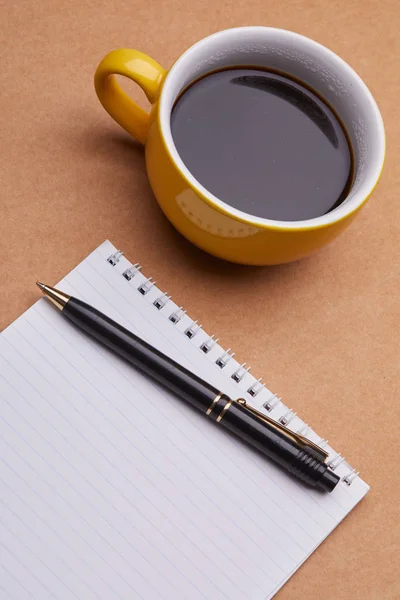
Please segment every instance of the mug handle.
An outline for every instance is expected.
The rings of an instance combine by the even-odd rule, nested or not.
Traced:
[[[141,143],[145,145],[149,126],[149,114],[135,103],[123,90],[117,82],[115,75],[122,75],[131,79],[141,87],[149,101],[153,104],[158,98],[161,84],[167,72],[157,62],[142,52],[131,49],[117,49],[106,55],[97,67],[94,79],[95,89],[98,97],[103,106],[113,119]]]

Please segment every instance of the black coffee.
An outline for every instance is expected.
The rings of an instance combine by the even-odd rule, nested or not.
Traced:
[[[175,103],[171,118],[172,135],[179,154],[188,169],[207,190],[229,205],[256,216],[278,220],[304,220],[325,214],[340,204],[346,196],[352,179],[352,154],[345,131],[332,109],[316,93],[287,76],[256,68],[231,68],[206,75],[194,82],[183,91]]]

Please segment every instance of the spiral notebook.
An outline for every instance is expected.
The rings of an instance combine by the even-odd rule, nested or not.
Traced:
[[[342,480],[330,495],[308,489],[226,432],[69,324],[42,298],[0,335],[1,459],[2,530],[1,539],[2,598],[20,600],[118,600],[265,600],[273,595],[369,490],[353,468],[243,365],[177,305],[107,240],[59,283],[60,289],[89,302],[234,398],[243,396],[257,408],[323,446],[329,453],[329,463]]]

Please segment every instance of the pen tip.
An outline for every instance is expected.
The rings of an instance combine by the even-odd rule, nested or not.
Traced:
[[[49,286],[37,281],[36,284],[42,292],[46,298],[52,302],[59,310],[63,310],[63,308],[70,298],[70,296],[59,290],[55,288]]]

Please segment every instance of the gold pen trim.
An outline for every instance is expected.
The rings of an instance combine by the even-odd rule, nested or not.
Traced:
[[[222,397],[222,393],[220,392],[214,399],[210,406],[209,407],[206,412],[206,415],[210,415],[218,402],[221,398]]]
[[[61,291],[46,285],[38,281],[37,280],[36,284],[42,292],[58,309],[62,311],[64,307],[71,297],[65,293]]]
[[[247,403],[245,399],[241,398],[235,401],[241,406],[271,426],[280,431],[313,454],[321,461],[325,462],[330,455],[322,449],[322,448],[307,438],[292,431],[283,425],[259,411]]]
[[[226,403],[221,412],[218,416],[216,420],[216,422],[220,422],[223,417],[232,404],[233,400],[229,399]]]

